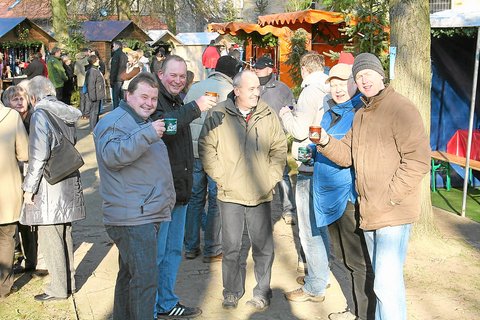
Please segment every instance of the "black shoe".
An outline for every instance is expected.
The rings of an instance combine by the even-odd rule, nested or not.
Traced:
[[[194,259],[201,254],[201,253],[200,249],[195,249],[192,251],[186,251],[185,254],[184,253],[186,259],[190,260]]]
[[[35,295],[34,298],[37,301],[44,302],[48,301],[65,300],[67,299],[67,297],[63,298],[51,296],[45,293],[37,295]]]
[[[233,309],[237,308],[238,302],[238,297],[232,294],[227,294],[222,303],[222,307],[225,309]]]
[[[221,262],[223,258],[223,254],[221,253],[215,256],[203,257],[203,260],[202,258],[203,263],[208,263]]]
[[[34,278],[41,278],[47,276],[49,274],[48,270],[42,269],[38,269],[34,271],[33,271],[31,275],[33,279]]]
[[[157,314],[157,318],[158,320],[165,319],[187,319],[194,318],[202,314],[202,310],[200,308],[192,307],[186,307],[179,303],[177,303],[169,312],[161,313]]]

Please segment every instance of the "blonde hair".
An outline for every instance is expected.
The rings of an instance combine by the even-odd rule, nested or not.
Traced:
[[[323,55],[317,52],[313,51],[309,51],[302,56],[300,60],[300,65],[301,67],[305,67],[308,72],[311,73],[318,71],[324,71],[325,61],[325,59]]]
[[[3,93],[2,96],[2,101],[5,106],[10,108],[12,107],[10,101],[13,98],[17,96],[23,96],[26,100],[29,105],[29,96],[27,90],[21,86],[17,85],[16,85],[8,87]]]
[[[132,58],[133,64],[137,63],[138,62],[140,57],[138,53],[135,51],[129,51],[127,54],[128,56]]]

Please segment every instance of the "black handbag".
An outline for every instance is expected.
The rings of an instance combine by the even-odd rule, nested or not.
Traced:
[[[58,144],[54,146],[50,153],[50,157],[45,164],[43,175],[49,184],[53,185],[65,179],[79,174],[78,169],[85,164],[81,155],[72,143],[65,137],[56,120],[49,112],[43,109],[41,109],[48,118],[51,125],[54,130],[54,135],[56,136]]]

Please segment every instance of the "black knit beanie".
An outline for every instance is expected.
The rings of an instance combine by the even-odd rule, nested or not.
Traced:
[[[354,64],[353,63],[352,71],[354,79],[356,78],[356,74],[362,70],[366,69],[370,69],[375,71],[381,75],[383,77],[385,77],[385,75],[383,67],[379,59],[374,55],[370,53],[361,53],[355,57]]]
[[[228,56],[223,56],[218,59],[216,66],[215,71],[220,72],[224,74],[233,79],[233,77],[238,73],[237,64],[238,66],[238,61],[234,58],[230,56],[226,55]]]

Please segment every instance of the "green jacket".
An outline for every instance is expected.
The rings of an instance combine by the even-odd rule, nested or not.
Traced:
[[[68,80],[65,70],[63,67],[62,61],[54,56],[50,56],[47,62],[48,76],[55,88],[60,88],[64,86],[64,82]]]
[[[202,129],[199,140],[199,154],[205,170],[209,176],[217,182],[218,190],[218,200],[250,206],[254,206],[272,200],[274,186],[281,180],[286,160],[287,150],[286,138],[281,124],[276,114],[264,101],[260,100],[248,122],[234,104],[230,96],[228,99],[209,111]]]

